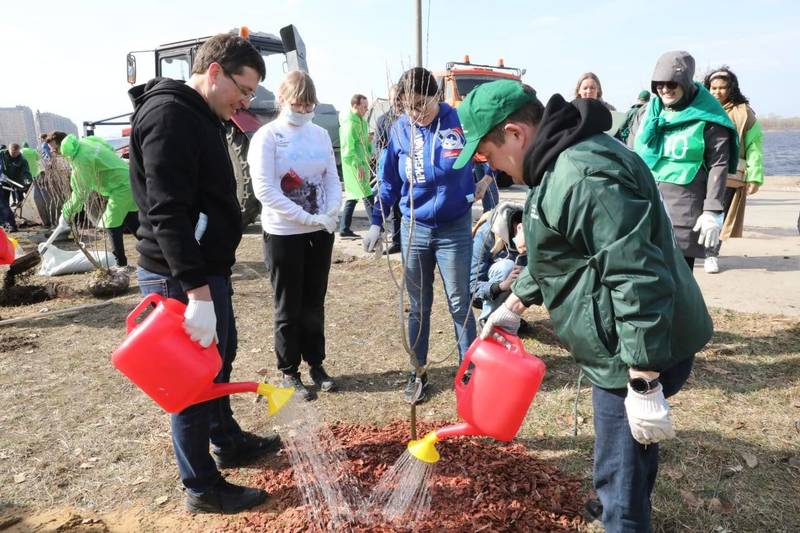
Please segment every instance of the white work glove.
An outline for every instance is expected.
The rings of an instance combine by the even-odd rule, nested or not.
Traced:
[[[699,231],[698,244],[702,245],[706,248],[714,248],[718,244],[723,222],[723,213],[716,214],[705,210],[702,215],[698,219],[692,231]]]
[[[365,252],[373,252],[380,239],[382,228],[378,225],[372,224],[362,240],[362,245]]]
[[[338,228],[339,221],[340,211],[339,205],[337,204],[329,209],[326,213],[326,215],[332,218],[335,224],[334,229]]]
[[[515,336],[519,329],[521,316],[504,305],[500,305],[500,307],[490,314],[487,319],[481,332],[480,337],[485,339],[492,335],[493,328],[498,327],[503,329]]]
[[[207,348],[212,342],[217,340],[216,325],[216,318],[213,301],[207,300],[189,299],[184,315],[184,329],[193,341],[198,342],[203,348]]]
[[[628,391],[624,403],[631,433],[635,440],[641,444],[647,445],[674,438],[675,434],[670,417],[670,411],[669,406],[663,394],[663,389],[660,383],[657,388],[645,394],[636,393],[628,384]]]
[[[334,233],[337,228],[337,222],[335,218],[327,214],[316,214],[312,215],[308,215],[306,218],[304,223],[307,225],[316,226],[320,226],[325,229],[329,233]]]
[[[39,244],[38,249],[40,254],[44,252],[56,239],[59,235],[66,231],[70,230],[70,224],[63,215],[60,215],[57,226],[54,230],[51,235],[45,243]]]

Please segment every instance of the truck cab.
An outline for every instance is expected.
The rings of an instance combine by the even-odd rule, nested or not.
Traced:
[[[457,107],[470,91],[481,84],[503,79],[511,79],[521,82],[525,69],[506,67],[502,58],[498,61],[497,65],[472,64],[468,55],[463,62],[447,62],[445,71],[436,73],[435,75],[439,84],[439,88],[444,100],[453,107]]]

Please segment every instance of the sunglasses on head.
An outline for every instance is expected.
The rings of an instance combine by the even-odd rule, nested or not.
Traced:
[[[655,85],[656,89],[659,90],[663,88],[665,88],[669,90],[674,90],[678,87],[678,83],[673,81],[670,81],[666,82],[656,82]]]

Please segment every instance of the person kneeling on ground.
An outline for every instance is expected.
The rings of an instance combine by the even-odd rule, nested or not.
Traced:
[[[659,441],[675,437],[666,398],[676,393],[687,380],[696,354],[711,338],[713,327],[702,294],[673,238],[670,221],[648,166],[635,154],[604,132],[611,126],[611,114],[601,102],[584,98],[569,103],[556,93],[544,109],[533,89],[511,80],[501,80],[479,86],[470,93],[457,110],[466,133],[466,145],[455,166],[466,165],[477,150],[495,168],[530,186],[523,218],[528,264],[512,286],[512,294],[489,317],[480,335],[485,338],[497,327],[516,332],[523,312],[531,305],[546,305],[556,333],[592,383],[595,433],[594,486],[603,505],[602,519],[607,532],[651,530],[651,493],[658,468]]]
[[[470,289],[473,299],[473,307],[480,309],[479,323],[482,327],[484,320],[511,294],[510,286],[516,279],[526,263],[526,252],[522,227],[523,206],[503,201],[497,207],[481,216],[474,228],[473,247],[470,281]]]

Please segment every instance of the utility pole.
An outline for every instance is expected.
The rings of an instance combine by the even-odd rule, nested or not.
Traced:
[[[415,0],[415,24],[416,44],[416,67],[423,67],[422,56],[422,0]]]

